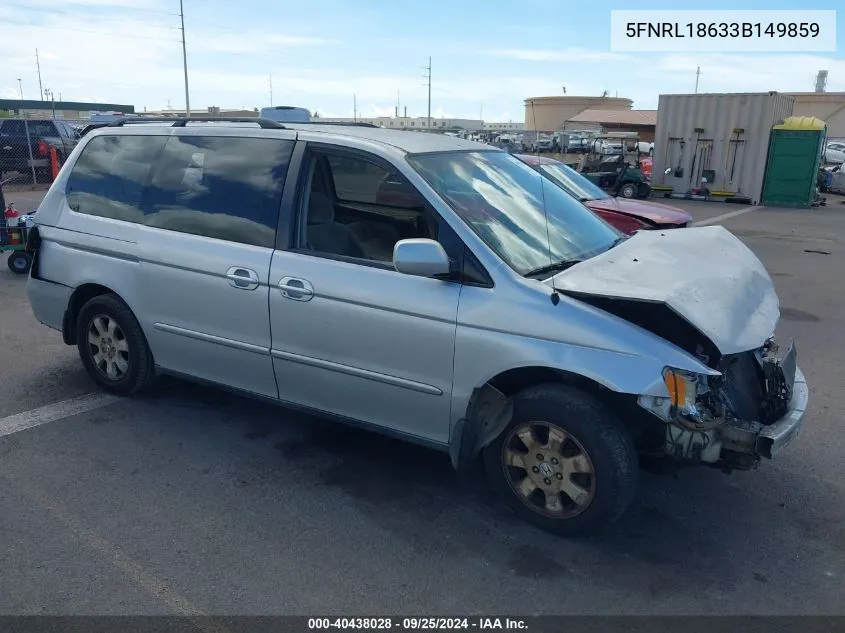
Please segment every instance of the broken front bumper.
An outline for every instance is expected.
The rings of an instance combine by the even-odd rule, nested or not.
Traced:
[[[809,397],[809,390],[803,373],[796,367],[791,399],[790,399],[788,413],[779,420],[772,424],[761,429],[756,440],[755,451],[758,455],[771,459],[778,454],[799,435],[802,428]]]

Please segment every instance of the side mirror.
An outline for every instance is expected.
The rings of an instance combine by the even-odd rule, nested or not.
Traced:
[[[395,244],[393,254],[393,266],[399,273],[423,277],[433,277],[441,275],[448,275],[450,271],[450,264],[448,256],[440,243],[435,240],[417,238],[401,240]]]
[[[672,168],[670,167],[664,170],[664,174],[668,174],[667,175],[672,172]]]

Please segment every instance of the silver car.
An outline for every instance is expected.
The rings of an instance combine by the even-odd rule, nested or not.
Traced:
[[[168,123],[114,125],[92,132],[81,141],[40,206],[28,248],[35,255],[27,292],[36,317],[76,347],[93,381],[109,392],[127,396],[148,387],[159,373],[222,385],[249,395],[360,425],[447,452],[458,470],[482,461],[493,485],[514,511],[542,528],[566,535],[588,534],[618,518],[634,497],[641,455],[729,470],[750,468],[780,452],[800,431],[809,393],[791,342],[779,350],[773,338],[780,308],[770,277],[756,256],[723,227],[641,232],[628,239],[519,160],[490,146],[444,136],[351,126],[254,122],[248,126],[220,122],[201,124],[169,119]]]

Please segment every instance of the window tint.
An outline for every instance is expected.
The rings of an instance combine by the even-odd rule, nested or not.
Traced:
[[[274,246],[282,190],[294,142],[276,139],[219,137],[174,137],[169,138],[143,201],[145,215],[144,222],[148,226],[270,248]]]
[[[0,123],[0,135],[25,135],[25,129],[24,122],[19,120],[8,120]]]
[[[42,137],[59,136],[55,125],[49,121],[30,121],[28,124],[30,135],[38,138]]]
[[[305,248],[322,253],[386,263],[392,262],[394,244],[401,239],[416,238],[438,239],[440,219],[427,206],[423,196],[402,176],[367,159],[327,154],[317,154],[312,157],[309,192],[302,202],[306,220],[303,232]],[[334,183],[335,196],[328,185],[330,181]]]
[[[102,136],[92,139],[85,147],[69,177],[66,192],[67,203],[75,212],[133,222],[143,221],[140,203],[144,186],[152,166],[164,147],[167,137],[161,136]]]

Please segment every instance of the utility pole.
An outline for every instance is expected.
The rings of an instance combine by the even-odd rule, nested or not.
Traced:
[[[356,94],[353,94],[353,121],[357,123],[357,98]]]
[[[273,104],[273,88],[272,77],[272,73],[270,73],[269,78],[270,101],[270,105],[272,108]]]
[[[28,120],[24,112],[24,102],[22,86],[22,79],[18,78],[21,100],[20,113],[24,120],[25,132],[27,139],[27,144],[29,155],[29,159],[33,181],[33,185],[37,183],[36,174],[32,150],[32,143],[28,141],[30,138],[29,133]]]
[[[428,103],[427,112],[427,126],[428,130],[431,130],[431,57],[428,58],[427,75]]]
[[[190,117],[189,85],[188,80],[187,55],[186,51],[185,30],[184,23],[183,0],[179,0],[180,8],[181,32],[182,38],[181,40],[183,52],[183,64],[184,72],[185,94],[186,117]]]
[[[699,93],[698,92],[699,83],[700,71],[700,67],[697,67],[696,71],[695,90],[695,94]]]
[[[40,69],[40,62],[38,52],[38,48],[35,49],[36,59],[37,71],[38,75],[39,87],[42,102],[44,99],[44,91],[42,87],[42,81]]]

